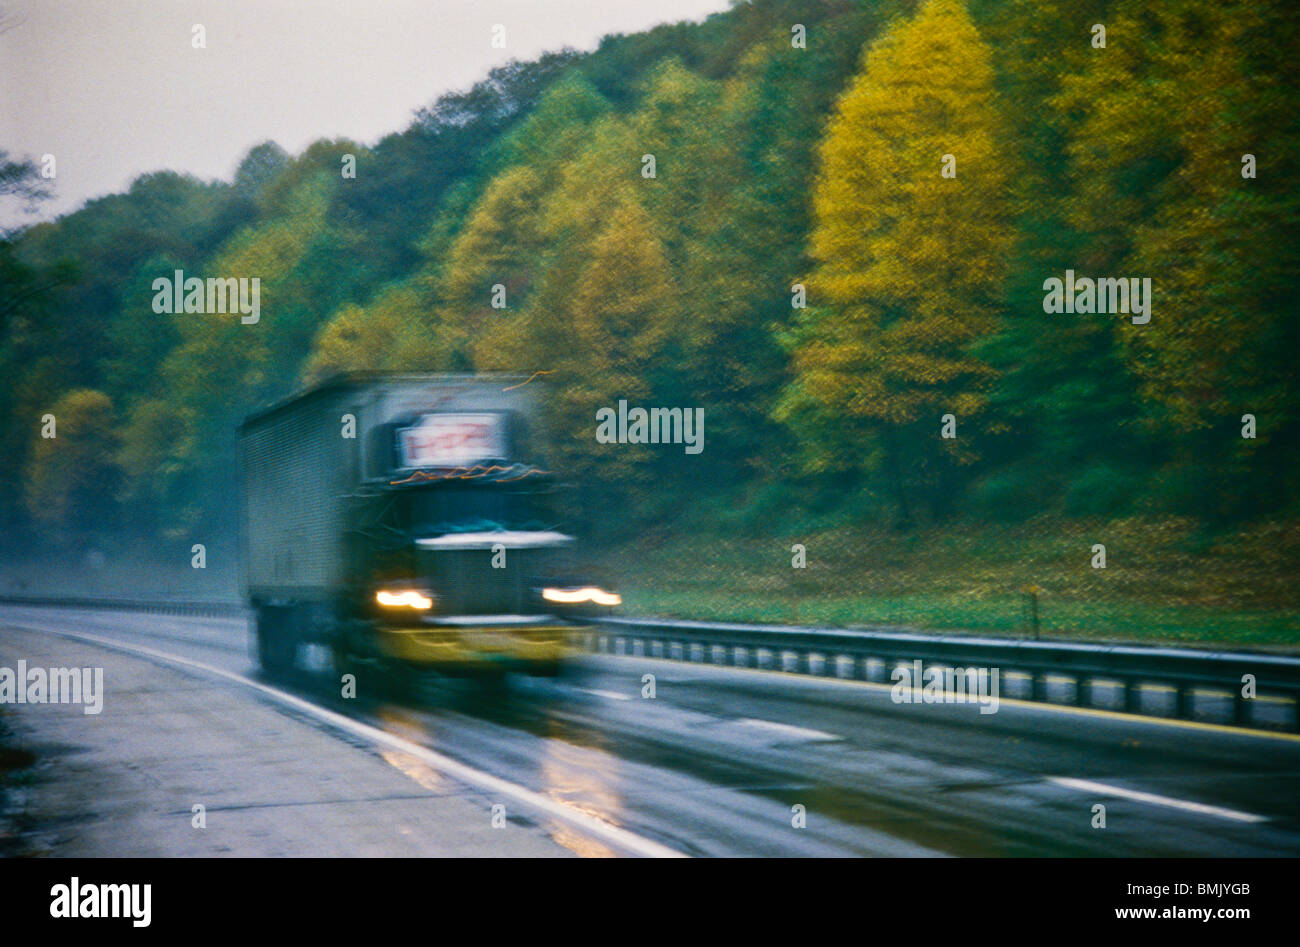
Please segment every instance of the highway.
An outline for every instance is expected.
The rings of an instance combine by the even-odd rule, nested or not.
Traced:
[[[250,658],[246,621],[61,608],[0,606],[0,664],[103,666],[104,713],[92,718],[68,706],[4,706],[0,719],[38,759],[21,789],[26,837],[38,855],[121,855],[918,856],[1294,856],[1300,854],[1300,737],[1004,700],[996,713],[981,714],[977,705],[895,704],[885,685],[627,656],[577,655],[561,679],[511,678],[499,685],[430,676],[403,698],[376,692],[362,673],[356,699],[344,699],[323,661],[291,682],[266,680]],[[193,804],[206,805],[207,828],[191,827]],[[654,698],[642,697],[644,675],[654,675]],[[1105,827],[1094,827],[1098,804],[1105,806]]]

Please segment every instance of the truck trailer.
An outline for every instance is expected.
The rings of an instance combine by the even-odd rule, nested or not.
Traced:
[[[282,674],[297,666],[305,645],[324,645],[341,673],[371,666],[393,670],[416,667],[446,671],[558,673],[571,632],[620,603],[618,594],[576,573],[576,539],[562,530],[553,503],[561,481],[547,465],[540,383],[516,376],[347,374],[332,379],[246,418],[239,428],[244,586],[253,617],[256,656],[267,673]]]

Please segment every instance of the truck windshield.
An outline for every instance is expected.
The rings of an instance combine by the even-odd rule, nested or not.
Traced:
[[[547,495],[543,493],[506,488],[500,485],[472,485],[443,483],[408,490],[404,497],[410,533],[414,536],[426,537],[454,533],[504,530],[519,531],[553,530],[558,522],[551,510]]]

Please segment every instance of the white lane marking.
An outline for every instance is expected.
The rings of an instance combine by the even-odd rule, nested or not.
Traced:
[[[737,722],[741,724],[771,730],[789,736],[804,740],[838,741],[843,739],[842,737],[822,731],[753,718],[740,718]]]
[[[581,830],[609,841],[629,852],[646,857],[689,857],[684,854],[505,780],[474,768],[422,746],[377,728],[326,709],[289,693],[243,676],[204,663],[143,647],[81,633],[42,628],[42,632],[85,641],[100,646],[146,657],[157,661],[187,668],[249,687],[286,706],[313,717],[338,730],[350,733],[379,745],[404,752],[468,785],[513,798],[532,808],[564,821]]]
[[[632,700],[631,696],[624,694],[605,690],[582,688],[585,692],[590,694],[608,699],[626,701]]]
[[[1163,806],[1250,823],[1258,823],[1268,821],[1267,817],[1225,808],[1176,799],[1170,797],[1117,787],[1102,783],[1065,777],[1049,777],[1049,781],[1067,788],[1106,795],[1110,795]]]

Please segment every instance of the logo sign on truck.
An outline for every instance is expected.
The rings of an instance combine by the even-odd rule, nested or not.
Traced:
[[[408,468],[463,467],[485,460],[506,457],[506,451],[503,420],[500,414],[462,414],[443,413],[423,415],[416,425],[398,430],[401,466]]]

